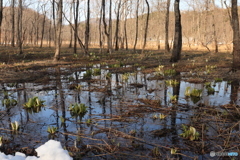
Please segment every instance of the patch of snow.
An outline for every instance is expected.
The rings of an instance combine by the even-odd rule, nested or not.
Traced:
[[[15,156],[11,155],[5,155],[5,154],[0,152],[0,160],[72,160],[73,158],[69,156],[68,151],[64,150],[61,145],[60,142],[54,140],[50,140],[43,145],[37,148],[36,150],[38,157],[32,156],[30,156],[26,157],[26,155],[22,153],[18,152],[15,153]]]

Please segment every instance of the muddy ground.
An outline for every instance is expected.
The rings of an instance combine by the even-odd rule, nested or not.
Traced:
[[[188,74],[184,75],[197,80],[203,81],[213,78],[218,77],[227,80],[240,79],[240,75],[238,72],[234,73],[231,72],[231,67],[232,55],[229,53],[213,53],[201,51],[182,51],[182,57],[180,61],[175,64],[169,62],[171,55],[170,53],[165,53],[161,50],[146,50],[144,54],[139,54],[142,52],[138,49],[134,54],[133,50],[122,50],[116,51],[110,55],[106,51],[102,51],[102,53],[99,53],[99,49],[90,49],[90,53],[94,53],[89,57],[84,57],[81,50],[78,51],[78,54],[73,54],[72,49],[70,48],[62,48],[61,58],[59,62],[52,62],[54,52],[54,48],[39,48],[25,47],[23,56],[16,54],[17,50],[12,48],[6,47],[0,47],[0,53],[1,58],[0,61],[0,71],[1,69],[0,80],[1,82],[8,81],[23,81],[28,80],[33,81],[45,74],[44,68],[55,67],[67,67],[74,68],[83,67],[88,65],[99,64],[116,64],[121,63],[125,65],[132,65],[136,68],[137,67],[142,67],[143,72],[153,72],[156,67],[163,65],[167,68],[172,68],[173,64],[175,66],[177,72],[185,72],[194,73],[206,71],[206,66],[212,66],[217,67],[209,74]],[[119,68],[119,72],[121,72],[121,68]],[[27,73],[31,73],[30,75]]]

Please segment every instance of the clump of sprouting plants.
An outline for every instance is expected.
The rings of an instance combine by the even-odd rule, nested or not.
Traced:
[[[92,71],[93,76],[96,76],[101,75],[101,69],[99,68],[94,68]]]
[[[215,65],[211,66],[213,65],[207,65],[205,66],[206,72],[206,74],[210,74],[212,70],[216,68],[216,66]]]
[[[192,66],[194,66],[196,61],[197,60],[191,60],[192,62]]]
[[[191,100],[194,102],[192,103],[196,103],[201,99],[202,95],[202,91],[203,90],[194,88],[191,92],[190,94]]]
[[[158,115],[159,114],[155,114],[151,117],[155,120],[158,119],[162,120],[166,118],[168,116],[166,115],[161,113]]]
[[[109,68],[120,68],[121,66],[121,64],[117,63],[115,64],[109,64]]]
[[[160,75],[164,75],[164,66],[162,65],[160,65],[156,68],[155,69],[156,74]]]
[[[199,138],[199,134],[200,136],[199,132],[196,131],[196,128],[195,128],[191,126],[189,127],[183,124],[182,125],[183,133],[180,134],[180,136],[182,136],[184,138],[188,139],[192,141],[194,140],[198,140]]]
[[[15,122],[11,122],[11,129],[13,133],[17,133],[19,131],[20,127],[19,123],[17,122],[19,121],[13,121]]]
[[[93,65],[93,63],[89,63],[85,66],[90,67],[94,66]]]
[[[130,74],[131,73],[124,73],[122,76],[122,80],[123,82],[127,82],[129,78]]]
[[[108,72],[106,75],[106,79],[109,80],[111,79],[112,75],[112,73]]]
[[[191,87],[189,86],[187,87],[186,87],[185,91],[185,95],[186,97],[190,97],[191,93]]]
[[[4,99],[2,101],[2,105],[6,107],[7,108],[16,106],[18,102],[14,99],[9,98],[9,96],[12,95],[7,92],[7,91],[3,91],[4,97]]]
[[[206,88],[211,87],[211,82],[205,82],[204,84]]]
[[[8,83],[7,86],[11,88],[18,86],[17,85],[17,83]]]
[[[3,136],[0,136],[0,148],[3,144]]]
[[[119,61],[119,66],[122,67],[124,66],[124,63],[121,61]]]
[[[216,78],[215,79],[215,83],[222,82],[223,80],[224,79],[218,77]]]
[[[90,61],[95,61],[100,59],[101,58],[94,53],[92,52],[88,55],[90,55]]]
[[[137,67],[140,65],[137,63],[135,63],[134,66]]]
[[[58,129],[57,127],[52,126],[48,126],[47,131],[48,133],[53,135],[56,134],[56,133]]]
[[[106,66],[108,64],[105,62],[101,62],[100,65],[102,66]]]
[[[166,85],[169,86],[175,86],[179,84],[179,81],[170,79],[171,80],[165,80]]]
[[[57,136],[56,135],[58,128],[53,126],[48,126],[47,131],[49,133],[48,137],[49,139],[53,139]]]
[[[171,148],[171,149],[170,153],[173,155],[177,153],[177,149],[175,148]]]
[[[66,121],[67,120],[63,117],[61,116],[59,117],[61,122],[61,126],[63,126]]]
[[[205,85],[205,87],[207,90],[208,95],[213,94],[214,94],[215,90],[211,85],[211,82],[206,82]]]
[[[18,102],[16,101],[18,100],[8,98],[3,100],[2,101],[3,106],[6,106],[6,108],[12,107],[16,106]]]
[[[168,69],[164,70],[164,66],[163,65],[159,65],[155,70],[157,75],[168,76],[175,76],[177,72],[176,71],[175,69]],[[174,68],[174,65],[173,66]]]
[[[88,111],[87,110],[88,107],[84,104],[80,103],[82,104],[74,103],[76,104],[71,104],[69,107],[69,109],[71,116],[77,118],[79,117],[81,122],[82,119]]]
[[[160,149],[158,147],[154,147],[152,151],[153,156],[156,157],[161,156]]]
[[[79,84],[75,86],[75,90],[80,91],[82,90],[82,85]]]
[[[173,103],[177,103],[177,95],[173,95],[170,93],[168,93],[170,102]]]
[[[78,54],[73,54],[74,58],[78,58]]]
[[[191,100],[195,103],[199,101],[202,96],[202,90],[201,89],[197,89],[195,88],[191,90],[191,87],[187,86],[189,87],[186,87],[185,92],[185,96],[187,97],[191,97]]]
[[[141,66],[140,69],[143,70],[147,67],[144,66]]]
[[[29,98],[28,102],[27,102],[22,106],[24,106],[24,110],[25,109],[31,113],[37,113],[42,110],[41,109],[43,106],[44,108],[44,102],[46,101],[41,100],[37,97],[32,97],[34,98]]]
[[[87,69],[85,74],[84,72],[83,79],[91,79],[92,74],[93,76],[92,70],[89,69],[88,71]]]
[[[176,70],[174,69],[166,69],[168,70],[164,70],[164,76],[175,76],[176,74]]]
[[[71,76],[67,79],[70,81],[74,81],[75,80],[73,76]]]
[[[91,119],[87,119],[86,122],[86,123],[88,127],[92,124],[92,120]]]
[[[185,92],[185,96],[188,97],[202,97],[202,90],[201,89],[197,89],[195,88],[191,90],[191,88],[189,85],[187,88],[186,86]]]
[[[197,89],[195,88],[191,91],[190,96],[193,97],[200,97],[198,98],[202,97],[202,90],[201,89]]]

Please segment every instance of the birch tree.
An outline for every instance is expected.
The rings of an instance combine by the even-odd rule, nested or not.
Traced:
[[[57,20],[56,33],[56,37],[55,52],[54,59],[52,60],[57,61],[60,59],[60,54],[61,38],[62,22],[62,14],[63,6],[63,2],[64,1],[60,0],[57,3]]]

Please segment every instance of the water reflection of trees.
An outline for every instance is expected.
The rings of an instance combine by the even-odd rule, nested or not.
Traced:
[[[231,90],[230,103],[232,104],[236,104],[238,99],[238,95],[239,85],[239,81],[235,80],[231,82]]]

